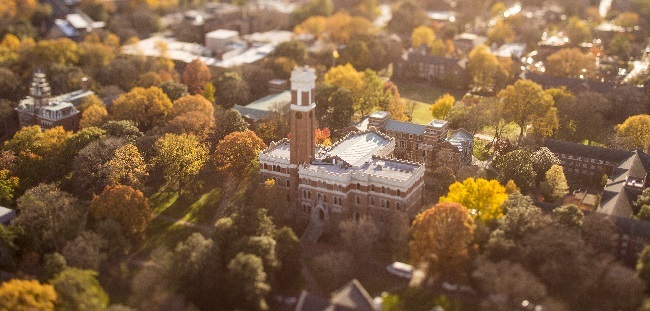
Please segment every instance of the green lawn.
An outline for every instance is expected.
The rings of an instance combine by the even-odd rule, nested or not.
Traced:
[[[146,231],[146,238],[140,250],[141,254],[147,254],[151,251],[159,247],[165,247],[168,249],[173,249],[178,243],[187,239],[192,234],[196,232],[201,232],[198,229],[178,224],[175,224],[165,219],[158,218],[154,218],[149,225]]]
[[[397,85],[401,97],[407,99],[413,100],[429,104],[433,104],[437,99],[446,93],[453,95],[457,99],[461,99],[464,95],[466,91],[455,89],[445,88],[427,83],[397,80],[393,82]]]
[[[413,114],[413,118],[411,122],[418,124],[427,124],[433,120],[430,110],[431,105],[423,102],[408,100],[416,105]],[[407,107],[409,104],[407,101]]]
[[[222,190],[219,188],[210,188],[207,192],[196,195],[191,195],[185,194],[179,198],[178,192],[171,192],[161,191],[151,196],[149,200],[152,209],[154,213],[173,218],[178,220],[182,220],[198,224],[213,225],[212,222],[222,196]]]

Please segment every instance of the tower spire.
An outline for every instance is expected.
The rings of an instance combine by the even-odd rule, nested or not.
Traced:
[[[307,67],[295,67],[291,74],[291,92],[292,96],[291,105],[291,118],[290,163],[295,165],[307,163],[311,163],[315,158],[315,141],[314,132],[316,123],[314,109],[316,106],[314,98],[315,96],[315,83],[316,77],[314,69]]]
[[[35,112],[39,110],[42,106],[49,104],[47,103],[51,95],[51,88],[47,80],[45,75],[39,68],[34,75],[30,89],[30,94],[34,100],[34,108]]]

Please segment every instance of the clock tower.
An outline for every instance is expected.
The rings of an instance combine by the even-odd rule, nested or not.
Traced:
[[[291,96],[290,139],[290,165],[295,166],[302,164],[310,164],[315,158],[315,106],[315,83],[316,77],[314,69],[307,67],[296,67],[291,74]]]

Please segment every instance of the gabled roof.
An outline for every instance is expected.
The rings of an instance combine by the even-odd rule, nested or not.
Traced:
[[[597,212],[622,217],[629,217],[635,214],[636,209],[634,203],[643,189],[628,185],[628,177],[636,178],[645,180],[648,174],[648,166],[650,163],[650,156],[637,150],[624,160],[615,168],[604,189],[601,195],[601,202]]]
[[[567,154],[603,160],[617,163],[626,159],[631,155],[631,152],[623,150],[584,145],[578,143],[562,141],[550,139],[546,139],[544,142],[544,147],[546,147],[551,151],[555,153]]]
[[[363,286],[355,279],[350,282],[333,293],[331,299],[329,300],[312,295],[305,291],[302,292],[300,296],[295,311],[372,311],[373,309],[372,299]]]
[[[384,130],[402,133],[418,135],[423,135],[426,131],[426,125],[414,124],[409,122],[405,122],[393,120],[386,120],[383,127]]]

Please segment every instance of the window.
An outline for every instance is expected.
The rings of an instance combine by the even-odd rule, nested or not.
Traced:
[[[356,204],[360,204],[360,198],[357,194],[356,199]]]
[[[326,203],[327,203],[327,195],[323,195],[323,202]]]
[[[318,201],[321,201],[322,199],[322,195],[319,193],[318,192],[317,197]]]
[[[309,199],[311,199],[311,194],[309,190],[307,193],[308,200]]]
[[[375,186],[373,185],[375,184],[371,185],[371,191],[375,191]]]
[[[358,190],[362,189],[361,188],[361,187],[360,183],[357,183],[356,188]]]
[[[411,134],[409,134],[409,139],[413,139],[413,135]]]
[[[390,201],[386,201],[386,208],[390,208]]]
[[[396,208],[399,212],[400,208],[400,203],[398,202],[396,202]]]
[[[397,192],[397,196],[401,196],[401,192],[398,188]]]
[[[289,188],[290,186],[290,182],[287,178],[286,183],[286,187]]]
[[[382,190],[381,193],[386,193],[386,191],[385,187],[382,186]]]
[[[265,162],[263,165],[264,170],[265,169],[267,169],[267,165]]]
[[[370,205],[373,205],[374,207],[374,197],[370,197]]]

